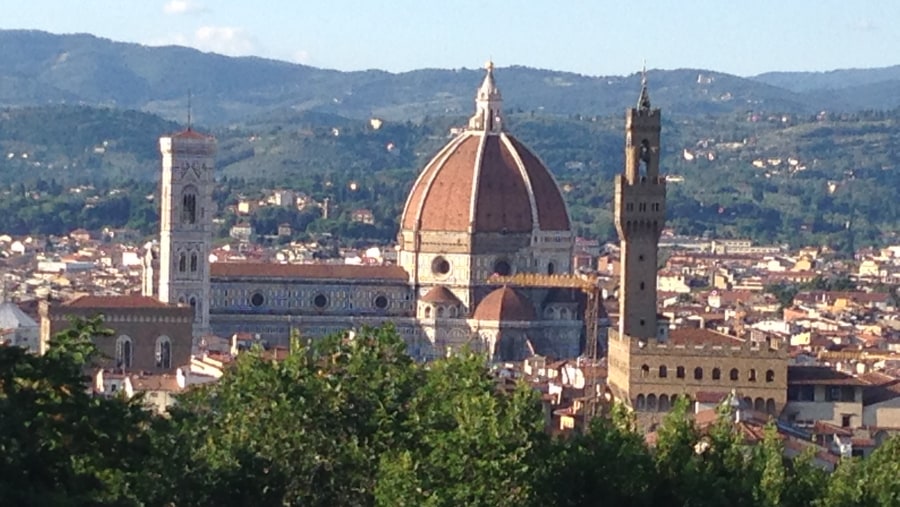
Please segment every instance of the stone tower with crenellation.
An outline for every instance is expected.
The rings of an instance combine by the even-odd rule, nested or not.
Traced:
[[[621,268],[619,294],[619,334],[639,339],[656,338],[659,333],[657,323],[657,279],[658,243],[665,221],[666,179],[659,173],[661,119],[660,110],[651,108],[645,75],[637,106],[626,111],[625,171],[615,177],[615,222],[621,245]]]
[[[209,258],[212,234],[214,170],[216,150],[216,138],[193,131],[190,127],[183,132],[161,137],[159,141],[162,158],[162,168],[158,299],[166,303],[189,304],[194,310],[194,336],[205,334],[209,331],[209,312],[210,290]]]

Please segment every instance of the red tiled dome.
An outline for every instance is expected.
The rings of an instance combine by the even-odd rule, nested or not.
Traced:
[[[532,321],[536,319],[534,308],[529,300],[511,288],[504,286],[491,292],[477,305],[472,319],[488,321]]]
[[[418,231],[530,233],[534,230],[547,231],[569,231],[570,224],[566,206],[555,180],[541,161],[519,141],[504,131],[499,105],[501,100],[493,80],[492,65],[477,96],[476,115],[470,120],[469,128],[448,143],[423,169],[410,192],[401,221],[401,230]]]

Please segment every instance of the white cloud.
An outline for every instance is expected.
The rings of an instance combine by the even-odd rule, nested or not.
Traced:
[[[204,11],[205,7],[201,4],[193,0],[170,0],[164,4],[163,9],[164,13],[174,15],[185,14]]]
[[[211,52],[231,56],[257,56],[276,59],[293,63],[309,65],[314,60],[306,49],[288,50],[274,50],[263,45],[255,35],[241,27],[208,25],[199,27],[192,33],[170,33],[164,36],[148,40],[144,43],[150,46],[163,46],[174,45],[190,47],[206,52]]]
[[[258,44],[253,36],[241,28],[224,26],[203,26],[196,30],[193,37],[194,41],[193,46],[199,49],[232,56],[242,56],[256,54]]]
[[[291,55],[289,61],[300,64],[308,64],[311,59],[309,52],[305,50],[295,50]]]
[[[203,26],[195,30],[193,34],[173,33],[148,41],[147,44],[151,46],[158,46],[175,45],[191,47],[206,52],[212,52],[230,56],[241,56],[256,55],[260,53],[257,39],[251,34],[242,28],[225,26]]]

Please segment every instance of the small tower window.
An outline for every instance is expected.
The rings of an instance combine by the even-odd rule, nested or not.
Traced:
[[[718,368],[713,368],[712,373],[712,379],[715,380],[720,380],[721,378],[721,370]]]
[[[700,367],[696,367],[694,371],[694,379],[697,380],[702,380],[703,378],[703,369]]]
[[[659,365],[659,370],[658,374],[659,378],[667,378],[667,368],[665,365],[661,365],[660,367]]]
[[[547,273],[548,275],[552,275],[555,274],[555,266],[553,262],[549,262],[547,266]]]
[[[178,268],[179,272],[185,272],[187,268],[187,259],[186,254],[182,253],[181,253],[179,257],[179,259]]]
[[[198,269],[198,256],[195,252],[191,254],[190,263],[190,271],[195,273]]]
[[[677,366],[676,371],[676,377],[680,379],[684,379],[685,377],[685,368],[682,366]]]
[[[735,368],[730,370],[730,380],[735,381],[739,380],[739,373],[738,369]]]

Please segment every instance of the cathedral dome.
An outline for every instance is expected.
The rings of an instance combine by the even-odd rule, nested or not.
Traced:
[[[530,233],[534,231],[569,231],[570,224],[565,202],[552,175],[542,162],[522,143],[504,131],[500,107],[501,97],[493,79],[493,67],[489,63],[486,77],[476,96],[476,113],[469,122],[468,128],[446,145],[425,167],[417,179],[409,195],[401,221],[401,229],[409,231],[434,231],[480,233]]]
[[[528,299],[511,288],[504,286],[491,292],[478,304],[473,315],[473,319],[487,321],[533,321],[536,317],[533,305]]]

